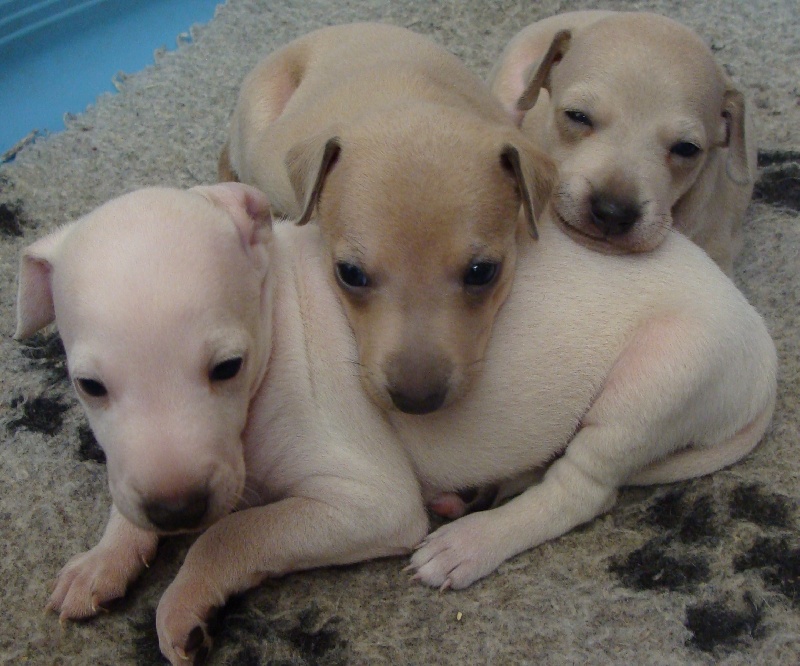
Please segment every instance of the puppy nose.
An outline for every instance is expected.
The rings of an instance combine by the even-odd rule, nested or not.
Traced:
[[[405,413],[417,415],[422,415],[435,411],[441,407],[445,400],[447,393],[447,388],[438,388],[432,392],[422,395],[394,390],[389,390],[389,394],[396,408]]]
[[[640,207],[636,204],[603,194],[596,194],[591,199],[590,203],[591,221],[604,235],[613,236],[625,234],[629,231],[640,217]]]
[[[437,349],[424,349],[425,345],[419,342],[415,345],[411,343],[407,344],[405,350],[390,357],[386,369],[387,384],[386,389],[395,407],[404,413],[422,415],[440,409],[446,400],[450,386],[450,379],[453,372],[453,364],[447,355]]]
[[[204,490],[184,495],[174,499],[164,499],[147,502],[143,507],[148,519],[156,528],[169,532],[181,530],[194,529],[200,525],[208,510],[209,498],[208,492]]]

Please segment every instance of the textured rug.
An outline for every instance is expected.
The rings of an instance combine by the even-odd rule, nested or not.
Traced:
[[[116,195],[151,183],[187,186],[214,180],[216,159],[240,80],[261,55],[313,28],[356,20],[382,20],[433,36],[484,76],[507,40],[525,24],[556,12],[582,8],[651,9],[681,20],[699,31],[753,100],[761,150],[760,180],[745,228],[745,248],[737,266],[737,282],[768,322],[781,356],[779,395],[774,422],[761,446],[741,464],[712,476],[675,486],[627,490],[612,513],[502,565],[499,571],[464,591],[439,593],[410,582],[399,558],[298,574],[275,580],[232,601],[222,614],[212,664],[800,664],[800,458],[800,217],[800,41],[800,10],[796,0],[760,0],[687,3],[677,0],[626,2],[483,0],[429,2],[361,0],[229,0],[208,25],[194,29],[176,52],[156,53],[155,66],[122,79],[120,93],[101,97],[93,108],[69,120],[67,130],[26,145],[0,171],[0,639],[1,664],[160,664],[153,614],[159,597],[179,566],[191,539],[166,540],[155,563],[115,609],[89,622],[60,626],[56,617],[43,612],[52,578],[69,557],[97,543],[110,506],[103,460],[66,380],[64,353],[52,332],[24,345],[13,341],[17,256],[27,243]]]

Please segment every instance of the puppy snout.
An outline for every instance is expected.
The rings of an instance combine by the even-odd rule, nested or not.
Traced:
[[[453,365],[447,358],[437,354],[403,354],[397,356],[390,362],[387,374],[389,381],[387,390],[396,408],[405,413],[419,415],[426,414],[437,410],[446,402]]]
[[[403,391],[389,390],[389,394],[396,408],[405,413],[420,415],[426,414],[438,410],[443,404],[447,394],[446,388],[441,388],[429,393],[422,394]]]
[[[590,202],[590,218],[593,224],[606,236],[617,236],[628,233],[641,216],[641,208],[637,203],[600,193],[592,196]]]
[[[165,498],[149,501],[143,507],[148,520],[157,528],[166,532],[171,532],[194,529],[201,525],[208,511],[210,497],[208,491],[200,490],[174,498]]]

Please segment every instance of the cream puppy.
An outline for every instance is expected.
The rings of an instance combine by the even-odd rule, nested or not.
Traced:
[[[23,256],[20,275],[17,338],[29,335],[55,318],[66,349],[70,375],[107,459],[113,505],[108,526],[98,546],[70,561],[61,572],[48,606],[65,618],[87,618],[124,590],[154,555],[160,535],[204,528],[158,606],[157,625],[162,652],[176,665],[208,654],[207,622],[216,606],[267,578],[298,570],[411,552],[415,577],[429,586],[462,588],[493,571],[503,560],[561,534],[611,508],[621,485],[660,483],[706,474],[737,461],[756,445],[768,426],[775,398],[776,351],[760,316],[702,251],[674,231],[651,253],[635,256],[605,256],[571,241],[547,214],[540,221],[540,241],[522,245],[516,284],[499,316],[474,389],[448,408],[422,417],[380,408],[367,396],[354,369],[356,342],[337,297],[318,226],[268,225],[268,200],[256,189],[230,184],[184,191],[156,188],[126,195],[32,245]],[[429,534],[424,502],[447,492],[521,477],[537,470],[543,478],[501,507],[461,518]]]
[[[519,239],[535,232],[534,220],[549,196],[555,171],[510,120],[486,86],[451,54],[428,39],[404,29],[382,24],[356,24],[323,28],[294,41],[267,57],[244,80],[220,161],[220,180],[238,180],[258,187],[268,194],[274,213],[306,222],[314,214],[323,231],[328,264],[358,343],[360,369],[366,390],[379,405],[421,415],[446,406],[468,391],[483,356],[496,314],[512,283]]]
[[[752,193],[756,170],[755,142],[744,98],[701,39],[688,28],[666,17],[640,12],[583,11],[557,15],[532,24],[513,37],[488,78],[493,91],[531,139],[557,161],[562,179],[554,201],[558,218],[571,236],[602,252],[641,252],[650,250],[664,240],[671,225],[699,244],[729,275],[740,246],[740,227]]]

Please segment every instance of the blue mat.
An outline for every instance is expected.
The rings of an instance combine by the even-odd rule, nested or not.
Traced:
[[[176,48],[176,37],[195,23],[207,23],[212,17],[219,0],[0,0],[0,155],[33,131],[54,132],[64,128],[63,116],[66,112],[80,113],[101,93],[115,90],[111,80],[120,71],[133,73],[153,63],[153,53],[158,47]]]

